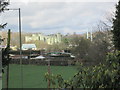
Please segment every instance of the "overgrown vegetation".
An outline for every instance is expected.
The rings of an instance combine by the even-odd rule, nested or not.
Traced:
[[[115,18],[113,20],[113,31],[112,29],[113,36],[114,44],[116,48],[116,49],[120,50],[120,0],[116,6],[116,11]]]
[[[93,45],[93,48],[91,48],[92,52],[91,51],[90,54],[91,58],[91,52],[95,57],[90,59],[97,59],[96,57],[98,57],[98,59],[104,61],[103,63],[99,63],[98,65],[92,66],[85,66],[81,63],[79,66],[78,73],[76,73],[72,79],[68,80],[64,80],[62,76],[60,75],[55,75],[47,73],[45,75],[46,81],[50,81],[51,83],[51,87],[54,88],[71,88],[72,90],[76,88],[84,88],[84,89],[88,88],[92,89],[107,88],[114,90],[119,89],[120,87],[120,51],[117,51],[118,50],[120,50],[120,15],[120,1],[119,1],[117,6],[116,7],[116,14],[114,19],[113,20],[113,31],[112,29],[114,43],[116,51],[115,50],[113,53],[111,50],[113,47],[112,43],[107,42],[105,41],[109,41],[104,39],[110,39],[107,37],[108,38],[104,38],[104,33],[99,34],[97,35],[97,39],[94,38],[94,43],[92,43],[88,41],[81,39],[81,40],[79,39],[77,40],[78,44],[75,44],[78,46],[74,48],[78,51],[76,52],[77,54],[79,53],[84,55],[78,58],[83,58],[87,60],[87,59],[89,55],[89,48]],[[110,43],[111,46],[110,50],[108,47]],[[83,43],[82,44],[82,45],[79,44]],[[105,55],[106,53],[107,55],[107,56]],[[103,52],[103,56],[102,54]],[[85,47],[87,48],[84,48]]]
[[[10,60],[9,56],[10,44],[10,30],[8,30],[7,44],[7,47],[4,49],[2,49],[2,66],[3,68],[8,65]],[[10,4],[6,1],[4,0],[1,1],[1,0],[0,1],[0,13],[4,12],[4,10],[6,7],[7,6]],[[3,24],[0,24],[0,29],[4,29],[7,24],[7,23]],[[3,71],[3,70],[2,69],[2,71]]]
[[[72,88],[70,89],[77,88],[89,88],[93,89],[104,88],[109,88],[113,89],[120,88],[120,61],[119,63],[120,59],[120,52],[116,51],[115,53],[109,53],[107,56],[106,60],[104,64],[100,64],[95,66],[89,67],[87,67],[82,64],[80,64],[79,69],[78,67],[79,72],[75,74],[73,78],[69,80],[64,80],[62,76],[58,74],[59,75],[55,75],[47,73],[46,72],[45,77],[48,82],[49,79],[51,83],[51,87],[54,88]]]

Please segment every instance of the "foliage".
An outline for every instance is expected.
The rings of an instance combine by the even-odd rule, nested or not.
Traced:
[[[76,43],[75,45],[77,45],[73,48],[72,52],[78,57],[76,58],[85,59],[88,54],[89,48],[91,44],[90,40],[88,40],[84,38],[79,38]],[[76,37],[76,39],[77,39],[77,38]]]
[[[4,9],[9,3],[4,0],[0,0],[0,13],[4,11]]]
[[[71,82],[68,80],[64,80],[62,76],[63,75],[58,74],[58,75],[49,74],[48,71],[46,74],[45,72],[45,77],[46,81],[50,81],[51,86],[52,84],[51,88],[68,88],[70,86]]]
[[[5,2],[5,0],[0,0],[0,13],[4,12],[4,8],[7,8],[5,7],[9,5],[9,3],[7,2]],[[0,24],[0,29],[5,27],[7,23],[3,24]]]
[[[10,60],[9,57],[10,43],[10,31],[9,29],[8,34],[7,47],[4,49],[2,49],[2,66],[4,67],[8,65]],[[0,13],[4,12],[4,9],[7,8],[5,7],[9,5],[8,1],[2,0],[3,1],[0,0]],[[2,29],[8,24],[6,23],[4,24],[0,24],[0,29]]]
[[[1,44],[4,40],[5,39],[2,39],[1,35],[0,38],[0,46]]]
[[[34,43],[38,49],[43,49],[48,47],[48,44],[46,42],[42,41],[31,41],[26,43],[29,44]]]
[[[10,31],[9,29],[8,34],[7,47],[4,49],[2,49],[2,66],[4,67],[8,65],[10,60],[9,56],[10,46]]]
[[[107,53],[111,51],[110,50],[108,47],[111,47],[110,41],[107,34],[109,33],[107,32],[96,32],[94,38],[93,36],[93,41],[89,49],[88,54],[89,59],[98,62],[96,63],[102,62],[100,63],[104,62],[104,60],[106,56]]]
[[[62,38],[62,42],[66,44],[67,46],[69,43],[69,39],[67,37],[63,37],[65,38]]]
[[[47,47],[47,51],[49,52],[56,51],[56,52],[64,50],[68,47],[67,46],[65,43],[61,42],[61,43],[50,45]]]
[[[78,37],[74,38],[72,42],[73,42],[72,45],[73,43],[75,47],[72,47],[71,52],[72,50],[72,52],[76,57],[77,60],[84,61],[94,62],[94,64],[100,63],[101,61],[101,63],[105,61],[104,60],[108,51],[109,53],[111,50],[111,45],[110,41],[108,37],[109,37],[108,32],[104,32],[100,31],[98,32],[94,32],[93,35],[93,40],[92,42],[88,39],[82,37]]]
[[[114,44],[116,48],[116,49],[120,50],[120,0],[119,1],[117,6],[116,4],[116,14],[114,19],[113,20],[113,31],[112,29],[113,36]]]
[[[89,67],[83,66],[83,65],[82,63],[79,67],[79,72],[75,74],[73,78],[70,80],[64,80],[61,75],[55,75],[46,73],[45,76],[46,80],[50,80],[51,81],[51,85],[55,88],[83,88],[97,89],[100,88],[109,88],[113,89],[120,88],[120,61],[119,63],[120,59],[120,52],[116,51],[118,52],[113,53],[109,53],[107,56],[107,58],[105,64],[100,64],[95,66]]]

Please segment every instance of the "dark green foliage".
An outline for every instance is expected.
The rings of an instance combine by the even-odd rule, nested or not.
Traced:
[[[6,28],[4,27],[8,24],[6,22],[5,24],[1,24],[0,26],[0,30],[2,28]]]
[[[73,78],[70,80],[63,80],[62,76],[61,75],[52,75],[46,74],[45,77],[47,80],[50,79],[52,80],[51,85],[52,83],[53,81],[54,83],[55,81],[54,86],[56,85],[57,87],[55,88],[88,88],[93,89],[104,88],[108,88],[113,90],[117,88],[120,88],[120,61],[119,63],[120,59],[120,52],[116,51],[118,52],[113,53],[109,53],[107,56],[107,58],[105,62],[105,64],[100,64],[96,66],[88,67],[85,66],[81,64],[79,67],[79,72],[75,74]],[[59,76],[59,78],[57,77]]]
[[[10,31],[9,29],[8,34],[7,47],[4,49],[2,49],[2,66],[4,67],[8,65],[10,60],[9,57],[10,43]],[[5,0],[0,0],[0,13],[4,12],[4,9],[7,8],[5,7],[9,5],[9,2]],[[0,29],[6,28],[4,27],[8,24],[6,23],[4,24],[0,24]]]
[[[106,54],[111,51],[107,48],[111,46],[110,44],[110,40],[108,38],[107,33],[109,32],[96,32],[94,39],[93,37],[93,42],[90,47],[88,52],[88,56],[90,60],[88,61],[92,61],[92,60],[97,63],[101,63],[99,62],[103,63],[106,57]]]
[[[108,47],[111,47],[110,41],[108,37],[108,32],[94,32],[93,40],[92,42],[88,39],[80,37],[78,38],[74,38],[74,45],[77,45],[71,49],[73,50],[71,50],[74,55],[76,56],[77,60],[79,60],[84,62],[88,61],[86,62],[93,62],[93,64],[99,64],[101,61],[101,63],[104,62],[105,58],[107,53],[111,51],[110,50]]]
[[[4,49],[2,49],[2,66],[4,67],[8,65],[10,60],[9,56],[10,46],[10,31],[9,29],[8,34],[7,47]]]
[[[8,2],[4,0],[0,0],[0,13],[4,12],[4,10],[6,7],[7,6],[10,4]],[[0,29],[4,28],[7,24],[8,23],[2,24],[0,22]]]
[[[76,58],[82,59],[86,59],[86,57],[88,54],[89,49],[91,44],[90,40],[84,39],[86,38],[78,38],[75,44],[76,46],[73,48],[72,53],[73,53],[78,57]]]
[[[116,88],[120,88],[120,78],[119,80],[120,76],[119,77],[120,73],[120,63],[117,62],[120,60],[120,52],[115,52],[117,53],[109,53],[107,56],[107,58],[105,64],[100,64],[96,66],[92,67],[86,67],[82,65],[80,66],[78,74],[78,75],[73,79],[78,79],[78,81],[75,80],[75,83],[78,83],[79,83],[79,85],[75,87],[79,87],[80,86],[86,88],[112,88],[112,89]]]
[[[118,5],[116,5],[116,14],[114,19],[113,20],[113,31],[112,29],[113,35],[114,44],[116,48],[116,49],[120,50],[120,2],[119,0]]]
[[[4,0],[0,0],[0,13],[4,11],[4,9],[8,4],[9,6],[9,2]]]

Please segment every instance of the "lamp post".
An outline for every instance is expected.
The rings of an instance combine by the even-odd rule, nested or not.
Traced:
[[[21,88],[23,88],[23,76],[22,63],[22,47],[21,49],[22,45],[21,32],[21,9],[19,8],[14,8],[10,9],[12,8],[8,9],[10,8],[6,8],[3,10],[9,10],[7,11],[11,10],[12,11],[17,10],[19,14],[18,16],[19,18],[18,26],[19,28],[19,40],[20,48],[19,46],[20,50],[20,59],[21,71],[21,86],[22,84]]]

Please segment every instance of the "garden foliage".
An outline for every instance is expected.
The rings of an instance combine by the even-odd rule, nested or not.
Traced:
[[[93,89],[104,88],[108,88],[113,89],[120,88],[120,51],[116,51],[115,53],[109,53],[107,56],[106,60],[104,64],[100,64],[95,66],[87,67],[82,65],[82,64],[80,65],[78,71],[79,69],[78,73],[75,74],[74,77],[69,80],[64,80],[62,76],[60,75],[55,75],[47,73],[46,72],[45,77],[47,81],[49,80],[51,84],[51,88],[72,88],[70,89],[79,88],[86,88],[84,89],[88,88]]]

